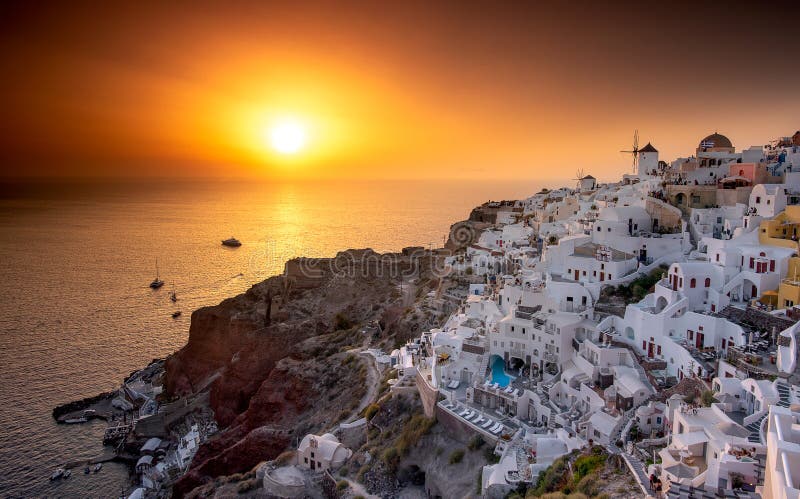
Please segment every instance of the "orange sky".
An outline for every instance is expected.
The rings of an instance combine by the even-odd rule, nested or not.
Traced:
[[[593,2],[506,5],[502,10],[490,5],[404,3],[391,9],[370,4],[298,3],[280,6],[265,3],[176,3],[112,7],[88,4],[53,7],[0,7],[0,158],[5,176],[254,176],[270,178],[571,178],[579,167],[606,181],[616,179],[631,163],[618,150],[628,148],[634,128],[638,128],[643,142],[652,141],[664,160],[691,153],[701,138],[716,129],[730,137],[737,149],[793,133],[800,127],[800,72],[796,64],[797,45],[788,29],[776,28],[794,5],[787,2],[783,13],[731,6],[673,4],[645,8],[636,3],[609,8]],[[305,123],[310,134],[307,150],[288,159],[275,154],[264,140],[266,127],[285,116]]]

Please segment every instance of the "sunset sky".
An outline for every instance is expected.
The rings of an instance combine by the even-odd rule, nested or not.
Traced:
[[[614,180],[630,168],[630,160],[618,151],[630,147],[633,131],[638,127],[643,144],[651,140],[664,160],[691,154],[701,138],[716,130],[728,136],[739,150],[800,130],[800,51],[796,33],[797,3],[685,3],[625,3],[565,2],[482,3],[380,2],[351,3],[131,2],[128,7],[62,2],[50,8],[35,2],[0,5],[0,158],[3,176],[200,176],[287,178],[571,178],[578,166],[604,180]],[[284,155],[269,142],[275,126],[288,122],[301,124],[305,137],[298,152]]]

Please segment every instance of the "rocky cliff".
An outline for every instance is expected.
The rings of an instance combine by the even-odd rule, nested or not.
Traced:
[[[366,365],[346,351],[373,341],[390,342],[406,323],[399,320],[413,282],[422,283],[421,291],[426,291],[437,283],[430,273],[436,259],[432,253],[414,248],[401,254],[381,255],[368,250],[342,252],[333,259],[300,259],[287,262],[285,273],[254,286],[245,293],[214,306],[200,309],[192,314],[189,339],[186,346],[166,360],[165,388],[168,396],[175,397],[209,390],[211,406],[222,431],[200,448],[188,472],[175,484],[174,493],[180,497],[218,476],[247,471],[259,462],[274,458],[307,432],[325,429],[352,415],[366,393]],[[378,338],[368,337],[359,326],[374,321],[385,325]],[[402,293],[399,285],[401,278],[405,284]]]

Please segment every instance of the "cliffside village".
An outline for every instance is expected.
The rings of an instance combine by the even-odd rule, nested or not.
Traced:
[[[524,200],[484,203],[450,237],[462,246],[446,258],[452,273],[471,282],[467,293],[441,327],[429,330],[389,354],[370,351],[379,365],[396,369],[391,391],[418,391],[426,414],[459,436],[480,436],[492,445],[500,461],[484,466],[480,483],[482,497],[503,498],[522,483],[535,484],[540,473],[562,455],[597,444],[622,457],[645,497],[735,497],[779,499],[800,497],[800,374],[798,370],[800,319],[800,134],[737,152],[730,139],[716,132],[699,140],[693,156],[666,163],[651,143],[634,152],[636,172],[615,183],[599,183],[593,176],[579,174],[573,188],[546,189]],[[330,476],[353,456],[347,435],[364,433],[365,417],[321,435],[305,435],[289,463],[261,466],[257,475],[267,493],[281,498],[307,495],[309,473]],[[169,468],[184,470],[201,442],[217,430],[209,418],[179,430],[179,448],[164,455],[161,439],[148,439],[136,465],[142,484],[131,497],[152,495]],[[432,291],[424,300],[455,299]]]
[[[800,225],[800,134],[738,152],[728,138],[716,132],[699,141],[693,156],[665,163],[651,143],[636,152],[637,173],[624,175],[621,182],[602,184],[590,175],[579,175],[573,188],[546,190],[520,201],[488,203],[472,212],[472,226],[483,229],[476,241],[448,259],[455,272],[478,277],[457,311],[439,328],[431,330],[391,354],[401,380],[415,380],[427,413],[454,430],[474,433],[495,444],[500,463],[484,466],[481,484],[484,497],[503,497],[523,482],[532,483],[556,458],[587,445],[604,445],[610,453],[622,455],[645,496],[798,498],[800,492],[800,377],[797,370],[800,299],[798,232]],[[644,297],[609,307],[626,290]],[[704,392],[704,402],[693,406],[687,394]]]

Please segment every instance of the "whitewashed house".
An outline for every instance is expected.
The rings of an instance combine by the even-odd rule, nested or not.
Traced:
[[[329,433],[320,436],[309,434],[304,437],[300,443],[297,450],[297,464],[302,467],[315,471],[329,471],[338,469],[351,457],[352,451],[339,442],[335,436]]]

